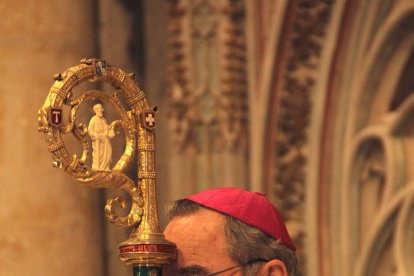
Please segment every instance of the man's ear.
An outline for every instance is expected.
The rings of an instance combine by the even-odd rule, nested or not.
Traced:
[[[288,273],[285,265],[282,261],[277,259],[273,259],[266,263],[262,270],[263,272],[264,273],[260,275],[273,276],[288,276]]]

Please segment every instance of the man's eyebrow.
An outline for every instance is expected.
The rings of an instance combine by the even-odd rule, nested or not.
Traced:
[[[207,274],[207,270],[201,266],[199,265],[190,265],[188,266],[178,268],[177,272],[178,270],[179,275],[188,273],[191,274]]]

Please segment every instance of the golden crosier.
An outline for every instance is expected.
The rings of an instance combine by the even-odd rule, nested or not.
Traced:
[[[110,222],[124,227],[135,226],[134,230],[128,240],[120,244],[120,258],[128,264],[137,265],[150,265],[161,266],[170,262],[176,258],[176,250],[175,245],[165,240],[160,228],[157,216],[155,181],[156,177],[155,168],[155,158],[154,111],[150,109],[143,92],[136,84],[132,77],[120,69],[108,65],[105,61],[96,59],[83,59],[80,64],[69,68],[64,73],[54,75],[55,82],[51,88],[43,106],[38,113],[39,131],[44,133],[49,151],[54,161],[54,166],[62,168],[79,183],[88,187],[99,188],[112,188],[125,190],[131,197],[131,210],[127,216],[118,216],[115,212],[115,206],[125,208],[126,204],[125,200],[120,197],[109,199],[105,207],[105,215]],[[120,119],[111,123],[111,127],[115,129],[122,128],[125,135],[125,150],[112,169],[105,171],[93,170],[86,164],[91,153],[88,136],[88,129],[84,123],[77,123],[77,113],[80,106],[84,103],[97,100],[105,102],[113,107]],[[109,83],[116,91],[112,96],[101,91],[95,90],[86,91],[74,99],[72,89],[84,81],[94,82],[99,81]],[[82,147],[82,155],[71,154],[66,147],[62,135],[71,134],[78,140]],[[122,172],[136,159],[138,164],[137,184]],[[69,108],[67,124],[63,123],[63,108]]]

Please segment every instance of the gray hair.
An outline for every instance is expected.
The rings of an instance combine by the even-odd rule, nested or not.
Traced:
[[[285,263],[289,276],[296,276],[298,272],[297,265],[297,260],[295,252],[291,249],[257,228],[247,225],[239,220],[225,214],[221,213],[224,217],[224,232],[227,242],[229,256],[235,261],[240,264],[245,264],[249,261],[257,259],[269,260],[278,259]],[[168,211],[168,215],[169,221],[175,217],[183,216],[195,213],[202,208],[210,209],[187,199],[182,199],[174,202],[170,207]],[[262,264],[258,263],[251,263],[244,271],[244,275],[253,275],[258,271]]]

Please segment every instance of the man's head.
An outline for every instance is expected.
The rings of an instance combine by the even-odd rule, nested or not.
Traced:
[[[101,117],[99,118],[103,117],[103,112],[104,108],[103,108],[102,104],[98,103],[99,104],[95,104],[92,109],[93,109],[94,113],[99,117]]]
[[[185,199],[176,201],[169,212],[170,221],[164,233],[167,239],[177,244],[178,251],[177,270],[173,275],[284,275],[295,275],[297,263],[295,253],[295,247],[288,234],[282,219],[277,211],[264,195],[235,188],[223,188],[210,190],[196,194]]]

